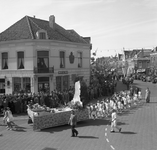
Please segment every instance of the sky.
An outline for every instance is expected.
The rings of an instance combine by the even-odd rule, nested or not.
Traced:
[[[91,37],[92,49],[92,53],[96,51],[96,57],[114,56],[119,53],[123,53],[123,50],[133,49],[150,48],[154,48],[157,44],[157,0],[1,0],[0,9],[0,18],[1,22],[0,27],[0,33],[22,18],[27,15],[30,16],[45,20],[49,20],[49,15],[55,15],[55,22],[66,29],[73,29],[80,35],[84,37]]]

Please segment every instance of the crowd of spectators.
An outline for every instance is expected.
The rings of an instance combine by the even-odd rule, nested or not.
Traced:
[[[71,87],[67,90],[63,91],[59,91],[55,90],[50,93],[39,92],[38,94],[29,93],[9,94],[5,94],[0,96],[0,108],[1,110],[7,107],[9,107],[12,113],[15,114],[26,113],[27,111],[27,105],[29,104],[33,104],[37,103],[42,106],[42,105],[46,105],[47,107],[54,108],[59,107],[62,105],[67,105],[69,101],[70,101],[74,98],[73,97],[75,91],[74,87]],[[109,96],[113,95],[115,87],[115,84],[113,75],[111,74],[107,76],[104,76],[104,75],[97,72],[94,72],[91,77],[91,81],[89,86],[87,86],[85,82],[82,79],[81,84],[81,95],[80,95],[82,103],[85,105],[87,104],[94,99],[96,99],[103,96]]]

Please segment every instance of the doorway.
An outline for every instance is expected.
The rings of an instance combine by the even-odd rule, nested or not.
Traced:
[[[40,92],[49,93],[50,91],[49,81],[49,77],[38,77],[38,92]]]

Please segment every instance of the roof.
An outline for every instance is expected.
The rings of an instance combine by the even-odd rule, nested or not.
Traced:
[[[147,57],[152,53],[152,49],[134,49],[132,50],[127,50],[129,51],[125,50],[124,53],[126,58],[130,58],[143,57]]]
[[[87,44],[89,43],[85,40],[77,33],[73,30],[67,30],[62,27],[56,23],[55,24],[55,29],[51,28],[49,25],[49,21],[44,20],[31,17],[27,16],[25,16],[20,20],[18,21],[7,29],[1,33],[0,34],[0,42],[3,41],[19,40],[24,39],[36,39],[36,33],[37,31],[42,29],[46,31],[47,31],[48,37],[48,39],[52,40],[65,41],[70,42],[83,43]]]

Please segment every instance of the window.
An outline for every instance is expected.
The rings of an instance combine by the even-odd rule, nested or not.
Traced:
[[[62,87],[62,82],[61,78],[62,80],[61,76],[57,76],[56,79],[56,89],[57,91],[61,91]]]
[[[37,60],[38,65],[37,63],[38,71],[39,72],[43,72],[43,73],[48,71],[49,69],[49,52],[47,51],[38,51],[37,54],[38,57]]]
[[[28,77],[24,77],[23,80],[23,91],[27,93],[30,93],[31,91],[31,85],[30,78]]]
[[[78,52],[78,68],[81,68],[82,66],[82,52]]]
[[[18,67],[18,69],[24,69],[24,52],[17,52],[17,57],[18,61],[17,59],[18,63],[17,61]]]
[[[139,62],[138,64],[139,68],[142,68],[142,62]]]
[[[36,34],[36,38],[39,39],[48,39],[47,31],[42,29],[41,29],[37,31]]]
[[[69,88],[69,76],[67,75],[65,76],[63,76],[63,86],[62,91],[68,90]]]
[[[42,92],[41,91],[49,93],[50,90],[49,85],[49,77],[38,77],[38,92]]]
[[[44,32],[39,32],[39,39],[46,39],[46,33]]]
[[[60,51],[60,68],[65,68],[65,52],[64,51]]]
[[[30,93],[31,91],[31,87],[30,78],[28,77],[19,78],[21,77],[15,77],[13,78],[14,88],[14,92],[16,93],[23,92]]]
[[[59,91],[64,91],[69,89],[69,76],[67,75],[65,76],[57,76],[56,79],[56,90]]]
[[[14,83],[14,92],[18,92],[17,93],[21,91],[22,87],[21,86],[21,78],[17,77],[15,77],[14,79],[13,77]]]
[[[2,69],[8,69],[8,54],[9,53],[6,52],[2,53]]]

